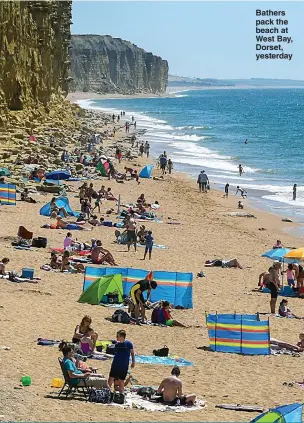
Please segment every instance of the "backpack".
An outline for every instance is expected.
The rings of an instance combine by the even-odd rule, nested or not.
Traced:
[[[13,271],[9,272],[9,275],[8,280],[13,282],[17,282],[18,274],[16,271]]]
[[[158,323],[159,312],[159,308],[156,308],[152,311],[151,318],[152,323]]]
[[[113,403],[120,404],[124,404],[125,402],[125,396],[124,394],[119,392],[115,392],[113,395],[112,399]]]
[[[112,322],[127,324],[129,324],[131,319],[130,318],[129,314],[126,311],[122,310],[116,310],[112,316]]]
[[[164,347],[157,350],[153,350],[153,354],[156,356],[161,357],[168,357],[169,353],[169,349],[165,344]]]
[[[90,393],[89,397],[89,401],[92,402],[106,404],[108,404],[112,402],[112,395],[110,389],[106,388],[102,389],[95,389],[93,388]]]

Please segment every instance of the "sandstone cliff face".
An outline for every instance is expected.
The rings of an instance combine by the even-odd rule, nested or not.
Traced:
[[[71,61],[71,76],[73,80],[70,85],[70,91],[88,91],[104,93],[119,93],[126,94],[146,92],[151,93],[161,93],[166,90],[168,79],[168,64],[166,60],[145,51],[130,42],[108,36],[90,35],[73,35],[71,41],[70,59]]]
[[[4,126],[9,118],[10,111],[16,111],[27,110],[29,114],[42,105],[47,112],[51,100],[68,91],[69,63],[70,26],[72,1],[62,1],[48,0],[46,1],[0,1],[0,126]]]

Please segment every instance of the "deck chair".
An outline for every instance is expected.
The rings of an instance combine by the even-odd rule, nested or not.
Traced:
[[[60,356],[58,359],[64,379],[64,384],[58,395],[58,397],[60,397],[66,386],[67,388],[65,392],[65,398],[67,398],[71,393],[76,392],[83,395],[87,401],[89,398],[90,393],[91,389],[87,386],[85,379],[82,379],[83,383],[83,386],[73,385],[71,383],[71,379],[68,374],[67,370],[65,369],[63,360]]]
[[[19,226],[18,233],[17,232],[18,241],[28,241],[32,240],[33,236],[33,232],[28,231],[25,227],[21,226]]]

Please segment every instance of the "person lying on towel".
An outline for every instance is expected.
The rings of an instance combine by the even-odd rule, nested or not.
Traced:
[[[77,230],[85,230],[89,231],[92,230],[92,229],[84,227],[75,223],[70,223],[65,221],[59,216],[57,216],[56,219],[57,219],[56,226],[57,229]]]
[[[223,260],[216,259],[214,260],[207,260],[205,263],[205,267],[219,267],[238,268],[243,269],[243,268],[240,264],[237,259]]]

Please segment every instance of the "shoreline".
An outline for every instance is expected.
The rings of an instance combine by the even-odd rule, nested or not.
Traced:
[[[251,189],[250,192],[251,197],[246,200],[245,209],[254,214],[257,210],[258,211],[280,218],[281,222],[283,218],[289,218],[293,221],[289,223],[282,230],[283,234],[288,233],[300,237],[304,237],[304,217],[299,217],[291,210],[283,212],[287,207],[278,208],[280,203],[272,202],[279,205],[276,207],[277,211],[268,210],[272,201],[261,198],[263,193],[263,196],[271,194],[271,191],[261,191],[257,189]],[[223,193],[224,184],[217,182],[211,182],[211,187],[220,193]],[[109,116],[113,113],[105,108],[102,110],[89,107],[86,110],[93,110],[97,112],[104,113]],[[182,169],[177,172],[185,175],[192,180],[196,180],[196,176]],[[78,98],[74,97],[73,101],[77,103],[80,107],[87,108],[83,104],[84,98]],[[145,140],[145,135],[149,136],[153,135],[153,130],[147,129],[146,134],[142,136]],[[159,151],[155,152],[154,157],[155,161],[161,151],[157,142],[157,147]],[[234,197],[234,194],[230,194],[236,204],[238,197]],[[151,158],[153,155],[153,142],[151,142]],[[126,117],[123,121],[131,119],[128,113]],[[177,163],[178,167],[183,167],[183,164]],[[299,231],[299,234],[295,234],[294,231]],[[279,211],[281,208],[282,212]]]

